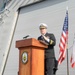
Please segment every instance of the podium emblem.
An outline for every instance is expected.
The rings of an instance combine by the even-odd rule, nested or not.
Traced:
[[[27,63],[28,59],[28,53],[27,52],[23,52],[22,57],[22,61],[25,65]]]

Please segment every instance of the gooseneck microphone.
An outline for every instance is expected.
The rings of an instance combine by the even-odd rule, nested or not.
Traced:
[[[26,36],[22,38],[25,39],[29,37],[29,35],[26,35]]]

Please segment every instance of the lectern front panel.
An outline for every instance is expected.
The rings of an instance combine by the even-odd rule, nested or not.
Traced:
[[[26,47],[28,48],[20,48],[19,57],[20,55],[19,60],[19,64],[20,62],[19,67],[20,67],[19,70],[19,75],[32,75],[30,74],[31,72],[31,48],[29,47],[30,48]]]

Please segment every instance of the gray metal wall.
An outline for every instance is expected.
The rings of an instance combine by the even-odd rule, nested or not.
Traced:
[[[72,48],[69,48],[73,45],[73,41],[75,30],[74,32],[75,24],[75,0],[62,0],[64,1],[60,0],[46,0],[46,1],[36,4],[26,7],[22,7],[20,10],[19,16],[17,24],[17,26],[13,41],[11,49],[8,60],[4,74],[5,75],[17,75],[19,62],[18,56],[19,58],[18,50],[19,49],[15,48],[15,42],[16,40],[20,40],[24,38],[23,37],[29,34],[31,38],[36,38],[36,40],[39,35],[40,35],[39,28],[39,24],[42,23],[42,22],[47,24],[48,26],[48,32],[53,33],[54,33],[55,36],[57,41],[56,43],[57,43],[55,47],[55,53],[57,60],[59,56],[59,42],[61,35],[63,25],[65,16],[66,14],[66,8],[68,5],[69,9],[69,34],[68,47],[69,51],[68,49],[69,53],[69,65],[70,75],[74,75],[75,74],[75,70],[74,72],[75,69],[73,69],[71,68],[70,63],[70,59],[72,51]],[[67,67],[66,58],[61,65],[59,65],[57,73],[57,75],[67,75]]]

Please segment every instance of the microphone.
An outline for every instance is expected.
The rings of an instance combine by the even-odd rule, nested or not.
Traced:
[[[22,38],[25,39],[29,37],[29,35],[26,35],[26,36]]]

